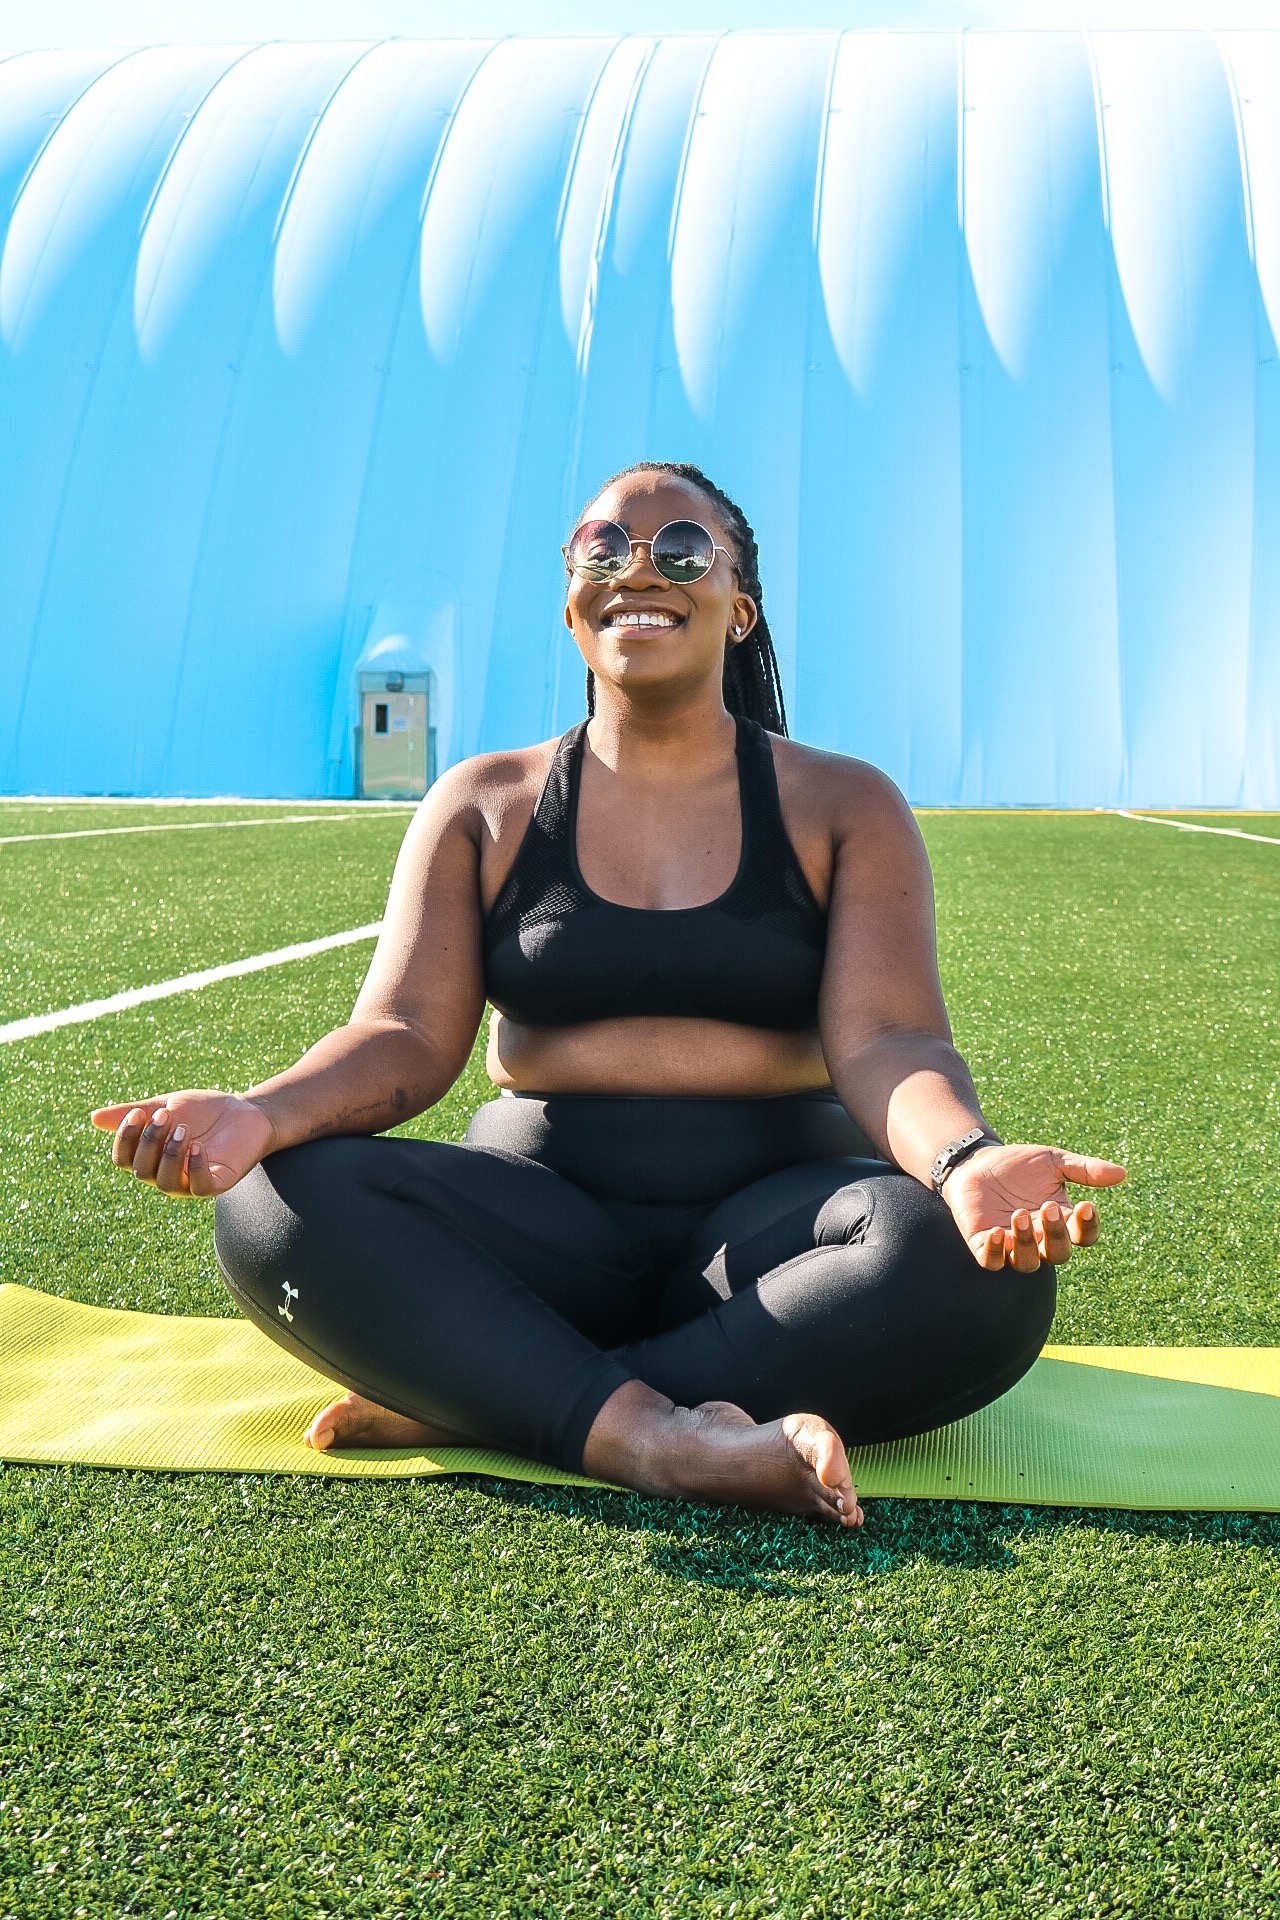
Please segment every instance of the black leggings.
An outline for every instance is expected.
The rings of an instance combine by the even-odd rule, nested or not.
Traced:
[[[1055,1270],[984,1272],[974,1262],[945,1205],[916,1181],[879,1160],[833,1096],[805,1094],[754,1100],[502,1097],[479,1111],[462,1145],[361,1137],[323,1140],[274,1154],[216,1205],[216,1253],[237,1303],[268,1335],[326,1376],[412,1418],[570,1470],[580,1470],[587,1433],[606,1399],[636,1377],[683,1406],[726,1399],[762,1422],[799,1410],[824,1415],[850,1446],[914,1434],[966,1415],[998,1397],[1032,1366],[1055,1312]]]

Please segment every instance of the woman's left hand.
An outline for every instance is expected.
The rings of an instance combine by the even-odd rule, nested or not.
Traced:
[[[1069,1259],[1073,1246],[1091,1246],[1098,1240],[1100,1230],[1096,1206],[1088,1199],[1072,1206],[1065,1183],[1104,1188],[1120,1184],[1127,1177],[1124,1167],[1106,1160],[1078,1155],[1048,1146],[1011,1144],[984,1147],[959,1164],[944,1181],[943,1194],[979,1266],[992,1271],[1009,1266],[1020,1272],[1034,1272],[1043,1260],[1058,1266]]]

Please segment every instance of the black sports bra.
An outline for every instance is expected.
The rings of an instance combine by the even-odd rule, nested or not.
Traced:
[[[817,997],[824,964],[827,916],[810,889],[782,821],[771,745],[761,725],[738,717],[736,724],[742,841],[738,871],[724,895],[699,907],[669,910],[638,909],[606,901],[586,887],[577,861],[576,829],[586,721],[563,736],[511,871],[484,922],[484,959],[487,996],[499,1011],[524,1025],[565,1026],[625,1016],[701,1017],[769,1030],[805,1030],[817,1025]]]

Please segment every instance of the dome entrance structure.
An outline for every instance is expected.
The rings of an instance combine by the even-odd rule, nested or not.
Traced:
[[[793,33],[149,48],[126,55],[32,52],[0,64],[0,781],[6,792],[350,795],[372,776],[380,703],[422,699],[423,710],[387,706],[387,741],[412,734],[419,780],[466,754],[558,733],[582,714],[582,672],[561,627],[561,540],[602,476],[643,456],[696,460],[742,502],[759,533],[767,601],[796,733],[880,763],[919,803],[1280,807],[1280,32],[993,32]],[[372,660],[377,612],[403,603],[404,658]]]

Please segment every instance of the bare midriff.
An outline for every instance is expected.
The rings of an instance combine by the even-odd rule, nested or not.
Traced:
[[[773,1096],[831,1085],[817,1031],[776,1032],[698,1018],[621,1018],[568,1027],[523,1026],[494,1011],[491,1017],[486,1063],[489,1076],[498,1087],[520,1092],[688,1097],[742,1097]]]

